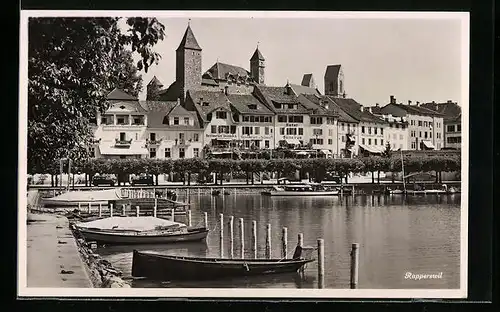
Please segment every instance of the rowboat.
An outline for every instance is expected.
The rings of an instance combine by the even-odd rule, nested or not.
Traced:
[[[141,277],[158,280],[213,280],[218,279],[272,274],[297,272],[301,268],[308,263],[314,261],[314,259],[305,259],[299,256],[291,259],[237,259],[188,257],[168,255],[134,250],[132,264],[132,277]]]
[[[208,229],[201,227],[196,228],[188,227],[184,224],[152,217],[112,217],[83,223],[75,224],[75,227],[86,240],[100,243],[111,244],[161,244],[182,242],[201,241],[207,238],[208,233]]]
[[[272,186],[274,187],[271,191],[267,191],[261,192],[262,195],[267,196],[332,196],[339,195],[340,191],[337,189],[330,189],[320,184],[299,184],[295,185]]]

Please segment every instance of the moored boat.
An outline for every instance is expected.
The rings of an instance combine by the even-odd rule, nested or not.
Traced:
[[[188,227],[184,224],[152,217],[112,217],[110,218],[102,219],[89,222],[75,224],[75,228],[79,231],[86,240],[109,244],[161,244],[204,240],[208,234],[208,229],[203,227],[197,228]]]
[[[267,191],[261,192],[262,195],[269,196],[328,196],[339,195],[340,191],[336,188],[329,188],[324,186],[320,184],[292,184],[288,185],[278,186],[273,186],[273,189],[271,191]]]
[[[210,258],[190,257],[167,255],[134,250],[132,264],[132,276],[160,280],[212,280],[233,277],[239,277],[271,274],[296,272],[302,267],[308,263],[314,261],[314,259],[306,259],[297,254],[297,249],[292,259],[240,259]]]

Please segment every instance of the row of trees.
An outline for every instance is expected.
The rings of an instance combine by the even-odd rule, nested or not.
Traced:
[[[192,175],[207,177],[215,173],[217,183],[221,184],[227,174],[238,172],[244,172],[247,180],[247,184],[254,183],[254,174],[260,174],[265,172],[276,173],[278,178],[292,176],[298,171],[305,173],[312,179],[322,182],[327,174],[334,174],[339,176],[347,182],[348,173],[372,173],[372,183],[376,173],[385,172],[400,172],[402,169],[401,158],[373,157],[342,159],[327,159],[323,158],[309,159],[248,159],[242,160],[220,159],[204,159],[198,158],[173,160],[169,159],[92,159],[74,163],[71,172],[76,173],[85,173],[90,179],[96,174],[116,174],[121,175],[147,173],[154,175],[157,183],[159,174],[179,174],[184,183],[191,184]],[[460,171],[461,165],[461,156],[419,156],[405,157],[404,164],[405,174],[417,172],[436,172],[436,176],[440,176],[440,172],[447,172]],[[59,163],[55,160],[42,172],[33,171],[29,173],[47,173],[53,175],[59,174]],[[67,164],[63,171],[67,172]]]

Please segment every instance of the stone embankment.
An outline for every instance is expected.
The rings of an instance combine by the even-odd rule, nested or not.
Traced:
[[[93,251],[97,247],[95,242],[88,242],[83,238],[75,227],[73,223],[69,224],[75,238],[77,247],[83,262],[85,264],[90,281],[95,288],[131,288],[130,284],[125,281],[121,278],[122,272],[114,268],[110,262],[104,259]]]

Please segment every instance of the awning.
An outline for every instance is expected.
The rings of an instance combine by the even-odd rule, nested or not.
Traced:
[[[297,139],[286,139],[285,142],[286,140],[287,144],[292,145],[300,145],[300,141]]]
[[[329,155],[333,153],[329,150],[324,149],[322,150],[321,151],[321,152],[327,155]]]
[[[425,147],[429,149],[435,149],[435,148],[431,141],[422,141]]]
[[[376,148],[376,147],[364,145],[362,144],[360,144],[359,147],[369,152],[374,154],[378,154],[382,153],[382,151]]]
[[[102,145],[99,145],[100,154],[103,155],[147,155],[149,154],[147,149],[145,148],[140,144],[131,144],[130,147],[117,147],[111,146],[104,144],[100,144]]]
[[[308,155],[308,153],[304,151],[300,151],[295,154],[299,155]]]

